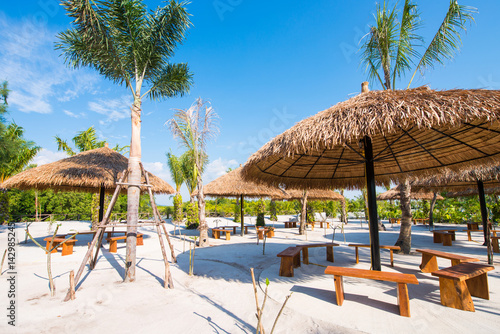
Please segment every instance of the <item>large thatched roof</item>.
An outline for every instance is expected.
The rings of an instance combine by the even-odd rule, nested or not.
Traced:
[[[204,195],[218,197],[238,197],[242,195],[245,197],[271,197],[273,198],[283,196],[283,192],[279,188],[263,185],[248,181],[243,180],[241,173],[242,167],[239,167],[225,174],[204,186],[203,189]]]
[[[364,149],[360,142],[365,136],[370,137],[373,148],[375,178],[378,184],[400,181],[409,176],[431,175],[446,167],[455,170],[475,165],[497,163],[500,159],[500,90],[459,90],[437,91],[424,87],[414,89],[393,91],[374,91],[362,93],[302,121],[269,142],[249,158],[242,173],[249,180],[257,180],[275,185],[284,184],[291,187],[330,188],[354,188],[365,186],[365,166]]]
[[[400,187],[398,184],[397,186],[377,196],[377,200],[399,200],[400,198]],[[426,192],[422,190],[418,191],[413,191],[413,188],[410,195],[411,200],[412,199],[417,200],[432,200],[435,193],[431,192]],[[440,195],[438,193],[436,198],[440,200],[445,199]]]
[[[95,192],[99,190],[101,186],[104,186],[106,193],[113,193],[116,187],[115,183],[119,180],[123,171],[128,168],[128,159],[122,155],[106,147],[90,150],[61,160],[36,167],[22,172],[5,181],[2,186],[6,188],[15,188],[24,190],[33,189],[45,190],[50,189],[57,191],[76,191]],[[170,194],[176,192],[168,183],[148,172],[150,182],[154,193]]]
[[[500,166],[495,166],[491,167],[487,166],[478,166],[471,169],[467,169],[459,171],[454,171],[446,168],[442,173],[419,179],[413,185],[418,189],[423,189],[435,191],[466,192],[471,190],[477,194],[477,182],[478,180],[482,181],[485,189],[492,188],[496,188],[500,187]]]
[[[477,187],[472,187],[468,189],[460,191],[451,191],[446,193],[445,196],[448,197],[463,197],[478,196],[479,192]],[[492,194],[496,195],[500,194],[500,184],[498,183],[497,182],[498,187],[493,187],[485,188],[484,190],[485,194],[492,195]]]
[[[307,201],[314,200],[334,200],[343,201],[346,199],[341,195],[333,190],[325,189],[307,189]],[[286,189],[284,195],[280,198],[275,199],[285,199],[289,200],[298,199],[303,199],[304,190],[294,189]]]

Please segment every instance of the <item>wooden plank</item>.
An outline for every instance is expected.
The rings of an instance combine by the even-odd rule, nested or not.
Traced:
[[[285,257],[294,256],[300,253],[301,249],[301,247],[288,247],[288,248],[281,252],[276,255],[279,257]]]
[[[460,263],[458,265],[432,272],[433,276],[441,277],[460,281],[464,281],[471,278],[475,277],[488,272],[489,271],[494,270],[494,266],[471,263]]]
[[[335,246],[339,246],[339,244],[335,243],[319,243],[317,244],[305,244],[297,245],[297,247],[305,247],[309,248],[320,247]]]
[[[479,259],[465,256],[457,254],[449,253],[431,249],[416,249],[417,252],[425,253],[452,260],[459,260],[462,262],[470,262],[479,261]]]
[[[407,285],[404,283],[398,283],[397,294],[397,300],[400,311],[400,316],[410,317],[410,304],[408,290]]]
[[[383,249],[396,250],[400,250],[400,246],[382,245],[380,245],[379,248]],[[348,246],[353,247],[358,247],[369,248],[372,246],[368,244],[348,244]]]
[[[337,275],[354,277],[394,282],[399,283],[415,284],[419,284],[417,278],[412,274],[407,274],[388,272],[377,271],[369,270],[354,268],[338,267],[334,266],[328,266],[325,270],[325,274]]]

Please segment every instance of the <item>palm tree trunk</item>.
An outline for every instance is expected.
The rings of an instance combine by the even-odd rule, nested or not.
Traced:
[[[128,168],[129,170],[128,183],[133,185],[128,187],[127,196],[127,238],[126,255],[125,282],[131,282],[135,281],[136,251],[136,244],[137,226],[139,218],[140,187],[134,185],[139,185],[141,181],[141,171],[140,167],[141,157],[141,140],[140,136],[141,130],[141,102],[140,97],[136,95],[133,103],[131,115],[131,122],[132,126],[131,133],[131,137],[130,154]]]
[[[201,177],[201,173],[198,173],[198,185],[197,183],[198,191],[198,198],[199,220],[199,226],[200,234],[199,247],[209,246],[208,230],[208,226],[206,222],[205,206],[205,202],[203,190],[203,182]]]
[[[347,217],[346,207],[346,203],[345,198],[341,203],[341,222],[347,223],[346,219]],[[341,189],[340,192],[341,195],[344,196],[344,189]]]
[[[301,219],[299,229],[299,233],[300,235],[304,235],[305,234],[307,218],[307,190],[304,190],[303,197],[301,200],[302,207],[301,214]]]
[[[411,189],[410,181],[406,180],[400,184],[400,204],[402,213],[401,226],[399,237],[395,245],[401,247],[401,251],[405,254],[409,254],[411,250],[411,237],[412,217],[410,201]]]

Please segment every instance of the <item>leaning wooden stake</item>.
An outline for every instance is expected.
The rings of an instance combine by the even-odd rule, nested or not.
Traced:
[[[3,272],[3,266],[5,258],[7,253],[7,249],[5,249],[2,259],[0,267],[0,275],[4,274],[3,273],[2,270]]]
[[[102,241],[102,237],[104,233],[105,228],[110,216],[111,216],[111,212],[117,199],[121,189],[122,185],[117,185],[111,201],[104,216],[103,221],[97,231],[83,260],[75,277],[75,292],[76,290],[76,285],[77,285],[85,267],[88,261],[91,260],[90,269],[92,269],[96,262],[98,254],[96,250],[96,258],[92,261],[91,259],[92,251],[99,239],[99,248]],[[119,182],[122,183],[125,179],[128,174],[128,170],[124,170],[123,175]],[[69,289],[64,301],[70,300],[71,296],[71,291]]]
[[[254,269],[252,268],[250,268],[252,280],[254,291],[255,298],[256,304],[257,314],[258,320],[257,333],[259,332],[259,328],[262,334],[265,334],[262,323],[261,324],[260,318],[261,310],[259,306],[258,299],[257,289],[255,279],[254,273]]]
[[[72,269],[69,276],[70,292],[70,299],[73,300],[75,299],[75,281],[74,272]]]

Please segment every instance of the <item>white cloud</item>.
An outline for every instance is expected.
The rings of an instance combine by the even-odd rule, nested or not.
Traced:
[[[99,123],[104,124],[111,122],[120,120],[125,118],[130,117],[130,108],[132,104],[132,100],[130,96],[122,96],[121,98],[115,99],[98,99],[97,101],[89,102],[88,106],[90,110],[105,116],[107,117]]]
[[[173,181],[171,180],[171,176],[169,171],[167,165],[161,162],[143,162],[144,168],[149,172],[162,179],[174,187]]]
[[[81,93],[95,91],[93,87],[100,77],[95,73],[91,74],[85,70],[72,70],[65,65],[63,57],[59,57],[60,51],[54,50],[54,43],[56,39],[56,31],[50,31],[45,24],[39,24],[32,18],[25,19],[21,22],[3,16],[0,20],[0,62],[0,79],[9,81],[9,88],[12,92],[9,97],[9,103],[24,112],[49,113],[53,112],[52,100],[67,101],[77,98]]]
[[[226,174],[228,168],[234,168],[238,167],[238,162],[233,159],[229,160],[223,159],[221,157],[209,163],[206,168],[203,179],[205,184],[225,174]]]
[[[73,118],[77,118],[84,117],[87,115],[84,113],[82,113],[76,114],[68,110],[63,110],[64,113],[69,116]]]
[[[63,152],[53,152],[49,150],[45,149],[42,149],[36,156],[33,161],[33,163],[38,165],[39,166],[45,164],[63,159],[68,157],[67,153]]]

